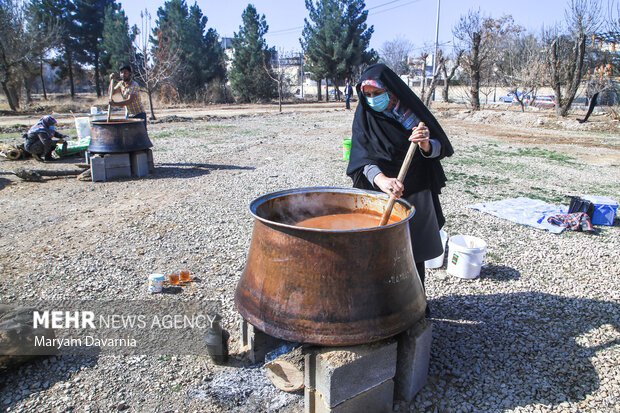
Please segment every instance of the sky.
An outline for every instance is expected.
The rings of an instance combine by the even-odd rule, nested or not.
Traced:
[[[410,41],[419,52],[423,49],[432,50],[435,40],[438,1],[440,5],[439,24],[439,44],[449,47],[453,39],[452,28],[458,21],[459,17],[479,8],[483,15],[496,18],[506,15],[512,15],[516,23],[522,25],[530,32],[539,33],[543,26],[549,27],[564,20],[564,12],[571,0],[480,0],[476,1],[460,0],[366,0],[366,8],[369,12],[367,23],[374,26],[374,32],[369,46],[379,51],[385,42],[401,37]],[[299,40],[307,13],[304,0],[198,0],[196,2],[208,19],[207,27],[213,27],[221,37],[232,37],[242,23],[241,14],[250,2],[255,6],[259,14],[265,15],[269,30],[265,37],[269,47],[275,46],[278,51],[283,52],[301,51]],[[131,25],[140,25],[140,12],[146,8],[152,16],[152,23],[154,27],[158,8],[163,6],[165,0],[148,0],[144,1],[120,0]],[[194,4],[194,0],[186,0],[189,5]]]

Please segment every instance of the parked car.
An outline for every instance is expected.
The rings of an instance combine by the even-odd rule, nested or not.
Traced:
[[[531,99],[531,95],[528,94],[523,97],[523,103],[527,105],[528,104],[529,104]],[[513,93],[513,98],[512,103],[515,104],[519,104],[519,101],[515,95]],[[523,92],[518,92],[518,95],[520,99],[523,95]]]
[[[513,101],[514,95],[513,93],[509,92],[507,95],[503,96],[499,96],[498,99],[499,102],[510,103]]]
[[[555,107],[555,96],[551,95],[544,95],[540,96],[536,96],[535,99],[529,104],[532,106],[543,108],[551,108]]]

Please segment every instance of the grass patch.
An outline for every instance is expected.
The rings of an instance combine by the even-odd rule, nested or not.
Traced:
[[[466,185],[473,187],[484,185],[505,185],[510,182],[508,178],[503,178],[491,177],[483,176],[475,174],[471,174],[471,175],[459,172],[447,172],[446,174],[449,180],[458,181],[464,181]]]
[[[542,200],[543,201],[552,204],[560,205],[566,203],[566,199],[563,194],[558,194],[557,192],[535,187],[530,187],[531,191],[527,192],[519,192],[517,195],[532,199]]]
[[[533,147],[535,148],[519,148],[516,154],[518,156],[525,156],[541,158],[561,162],[572,162],[576,159],[569,155],[568,155],[554,151]]]
[[[479,199],[480,197],[479,195],[468,189],[467,189],[463,191],[465,192],[464,193],[471,195],[474,199]]]
[[[191,136],[192,136],[192,132],[185,129],[177,129],[179,130],[157,132],[159,133],[157,133],[149,134],[149,136],[155,139],[180,138],[187,138]]]
[[[207,129],[226,129],[233,128],[236,126],[232,125],[203,125],[202,128]]]
[[[21,140],[23,133],[21,132],[12,132],[14,133],[10,133],[0,134],[0,141],[5,142],[7,142],[12,141],[16,139],[20,139]]]

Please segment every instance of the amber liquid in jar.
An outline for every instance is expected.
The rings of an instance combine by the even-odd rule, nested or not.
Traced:
[[[179,283],[179,275],[178,273],[174,273],[169,275],[169,280],[170,284],[174,285],[178,285]]]
[[[190,272],[187,270],[182,270],[184,271],[180,271],[180,281],[183,282],[189,282],[190,280]]]

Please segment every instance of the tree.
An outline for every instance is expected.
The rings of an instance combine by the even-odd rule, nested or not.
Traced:
[[[152,96],[154,92],[180,72],[180,63],[177,54],[163,55],[171,51],[169,47],[161,47],[157,49],[158,56],[152,56],[149,38],[149,34],[151,31],[151,17],[146,9],[141,15],[141,31],[135,46],[136,53],[132,56],[132,65],[135,71],[134,78],[147,93],[152,120],[156,119],[154,112]]]
[[[408,58],[413,49],[413,44],[408,40],[401,36],[399,36],[392,40],[384,42],[382,46],[379,50],[379,60],[384,63],[394,71],[397,75],[405,75],[409,73]]]
[[[265,71],[271,79],[277,83],[278,100],[279,112],[282,112],[282,104],[283,86],[285,82],[286,78],[285,73],[283,69],[280,65],[279,59],[278,57],[277,72],[268,66],[265,60],[263,62],[263,67]]]
[[[419,73],[421,77],[420,88],[421,86],[420,92],[420,96],[424,99],[426,84],[426,69],[427,65],[428,53],[423,50],[417,60],[419,62],[417,66],[419,66],[419,70],[417,69],[415,70],[416,74]]]
[[[94,80],[96,92],[98,97],[102,97],[102,85],[100,73],[100,43],[103,35],[105,10],[109,7],[115,5],[115,0],[75,0],[76,10],[75,20],[77,24],[78,42],[79,52],[77,56],[80,62],[93,66],[94,72]]]
[[[174,83],[179,99],[192,101],[203,98],[207,85],[213,81],[220,81],[225,78],[224,55],[219,45],[217,32],[213,29],[206,30],[207,18],[196,3],[189,8],[184,0],[170,0],[157,10],[156,26],[153,30],[151,40],[154,46],[153,54],[156,58],[155,65],[159,64],[156,56],[172,56],[176,54],[183,69],[174,79]],[[170,50],[162,50],[166,48]]]
[[[430,84],[427,90],[426,95],[422,94],[422,99],[426,106],[430,108],[432,102],[432,98],[435,92],[439,79],[439,75],[442,71],[445,66],[445,59],[443,56],[443,52],[440,48],[437,53],[436,63],[437,63],[432,76]]]
[[[234,54],[231,70],[229,76],[233,92],[237,100],[243,102],[269,101],[275,94],[275,83],[272,79],[276,77],[271,68],[271,59],[275,52],[273,49],[269,49],[264,38],[268,30],[268,26],[264,15],[259,15],[255,7],[249,4],[242,14],[243,25],[239,27],[239,32],[234,34],[233,44]]]
[[[443,76],[445,84],[442,92],[443,102],[449,102],[449,88],[450,84],[456,73],[461,64],[462,58],[464,51],[459,49],[456,53],[456,57],[457,58],[453,59],[454,63],[451,68],[448,74],[447,63],[445,60],[443,65],[440,66]]]
[[[50,33],[52,26],[57,26],[59,40],[55,46],[58,50],[58,54],[52,62],[52,66],[58,68],[57,75],[58,79],[67,79],[69,82],[71,98],[75,98],[74,73],[80,69],[76,64],[76,56],[79,52],[79,47],[77,39],[78,35],[78,28],[75,21],[76,9],[75,4],[70,0],[32,0],[30,11],[34,16],[44,27],[43,33]]]
[[[137,27],[129,28],[128,20],[124,12],[120,6],[113,4],[106,8],[104,15],[104,21],[102,33],[102,39],[99,45],[101,60],[101,73],[104,74],[104,81],[108,74],[117,71],[121,65],[128,62],[135,53],[133,43],[137,35]],[[148,36],[148,32],[144,35]]]
[[[318,81],[320,90],[320,79],[329,78],[336,85],[342,80],[354,73],[359,66],[376,62],[379,58],[374,50],[367,50],[374,28],[366,25],[368,11],[364,10],[365,6],[364,0],[305,0],[305,4],[308,11],[310,20],[306,19],[300,42],[306,57],[306,67],[313,75],[313,79]],[[321,96],[319,91],[319,101]]]
[[[480,10],[474,11],[470,10],[467,15],[462,15],[453,29],[453,34],[459,42],[459,47],[464,50],[462,61],[471,81],[470,94],[470,102],[474,110],[480,110],[480,89],[481,79],[484,72],[491,73],[488,65],[492,64],[497,53],[501,48],[501,43],[506,40],[507,36],[517,34],[523,29],[515,24],[511,16],[504,16],[499,19],[483,17]]]
[[[499,59],[497,59],[494,72],[498,77],[503,85],[513,94],[520,105],[523,112],[525,111],[525,104],[528,96],[535,96],[538,88],[543,85],[544,75],[544,59],[542,55],[542,49],[536,37],[530,34],[523,34],[516,37],[507,45]]]
[[[0,84],[12,111],[16,111],[19,107],[19,91],[24,79],[24,68],[33,69],[37,67],[39,58],[48,51],[48,44],[52,44],[57,32],[50,25],[50,30],[45,33],[35,24],[27,24],[26,17],[26,7],[19,0],[3,0],[0,4]]]
[[[543,39],[547,50],[546,64],[551,86],[555,92],[556,100],[556,114],[563,117],[567,115],[581,83],[585,70],[586,45],[587,37],[595,32],[601,26],[601,5],[600,0],[571,0],[570,6],[565,13],[567,25],[571,31],[561,34],[558,28],[545,32]]]

